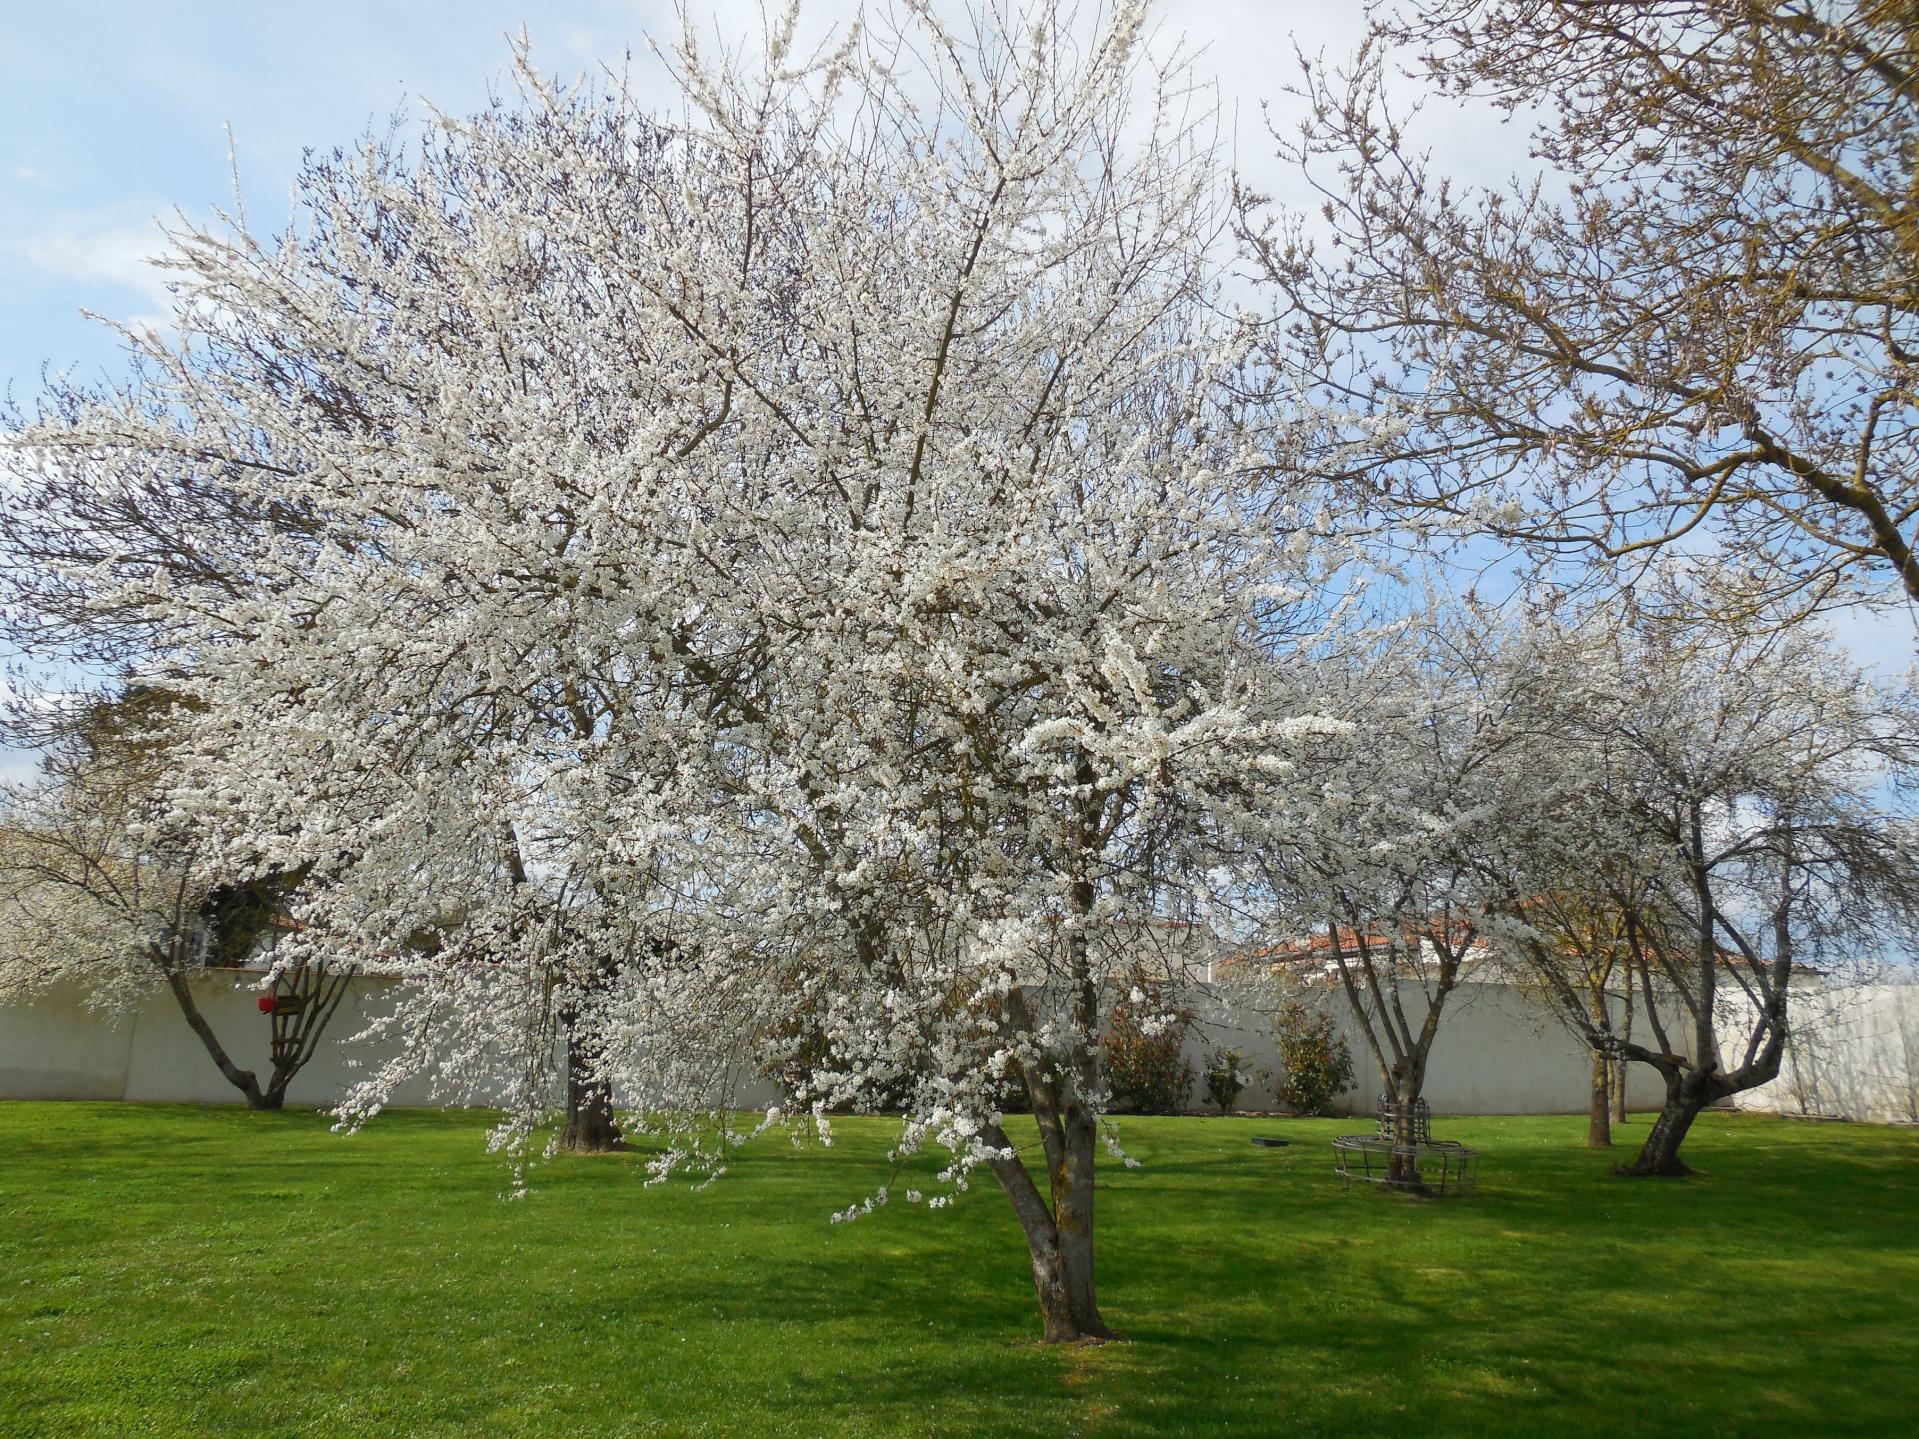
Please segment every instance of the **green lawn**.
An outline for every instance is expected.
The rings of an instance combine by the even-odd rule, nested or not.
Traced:
[[[844,1121],[832,1150],[760,1140],[708,1191],[644,1186],[631,1158],[563,1159],[541,1167],[518,1202],[474,1115],[390,1114],[348,1139],[311,1113],[0,1103],[0,1435],[189,1436],[1011,1435],[1912,1435],[1919,1400],[1919,1133],[1709,1115],[1687,1146],[1700,1176],[1684,1182],[1611,1179],[1608,1156],[1578,1148],[1583,1118],[1446,1121],[1439,1129],[1483,1148],[1482,1195],[1436,1204],[1338,1188],[1324,1141],[1353,1121],[1135,1120],[1122,1133],[1143,1169],[1106,1168],[1101,1202],[1102,1304],[1130,1343],[1065,1351],[1040,1348],[1022,1247],[998,1189],[985,1184],[944,1214],[896,1204],[854,1225],[829,1225],[826,1215],[883,1180],[886,1121]],[[1248,1145],[1263,1132],[1300,1140],[1282,1151]]]

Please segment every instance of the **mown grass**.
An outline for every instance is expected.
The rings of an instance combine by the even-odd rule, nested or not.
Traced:
[[[1003,1200],[986,1184],[940,1215],[896,1203],[851,1226],[826,1216],[886,1178],[887,1121],[843,1120],[832,1150],[761,1139],[708,1191],[643,1186],[633,1157],[553,1160],[518,1202],[474,1115],[395,1113],[346,1138],[313,1113],[0,1103],[0,1435],[188,1436],[1019,1435],[1911,1435],[1919,1412],[1919,1134],[1707,1115],[1687,1146],[1699,1176],[1683,1182],[1612,1179],[1610,1156],[1581,1149],[1582,1118],[1456,1120],[1439,1128],[1484,1150],[1480,1196],[1430,1204],[1338,1187],[1325,1141],[1353,1121],[1129,1120],[1122,1137],[1144,1168],[1102,1173],[1102,1304],[1129,1343],[1063,1351],[1040,1347],[1023,1250]],[[1251,1147],[1254,1133],[1294,1138],[1286,1150]]]

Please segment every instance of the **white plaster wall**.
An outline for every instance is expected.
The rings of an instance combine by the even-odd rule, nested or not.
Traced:
[[[56,986],[30,1006],[0,1006],[0,1098],[110,1100],[123,1098],[138,1013],[116,1016],[88,1009],[78,987]]]
[[[166,990],[157,991],[140,1012],[127,1067],[123,1098],[132,1101],[206,1103],[240,1103],[240,1095],[221,1075]],[[387,1011],[391,985],[375,978],[354,981],[313,1057],[288,1087],[290,1105],[332,1105],[381,1055],[352,1040],[371,1019]],[[270,1074],[271,1019],[257,1009],[259,975],[213,974],[203,975],[193,984],[196,1003],[234,1062],[265,1080]],[[397,1107],[413,1107],[435,1102],[424,1082],[413,1082],[394,1096]]]
[[[238,1093],[223,1080],[165,990],[157,991],[136,1013],[117,1018],[88,1009],[78,990],[57,987],[29,1006],[0,1006],[0,1097],[239,1103]],[[1781,1079],[1738,1100],[1742,1107],[1886,1120],[1919,1117],[1919,984],[1809,992],[1799,997],[1801,1023]],[[1578,1041],[1557,1023],[1539,1000],[1510,985],[1468,983],[1451,996],[1436,1040],[1425,1094],[1435,1114],[1583,1113],[1588,1105],[1589,1059]],[[314,1058],[289,1089],[296,1105],[330,1105],[381,1056],[351,1039],[389,1001],[392,991],[383,980],[357,980]],[[1247,994],[1216,987],[1192,995],[1198,1017],[1185,1043],[1197,1077],[1218,1047],[1237,1047],[1252,1067],[1277,1072],[1279,1058],[1267,1016]],[[270,1024],[257,1010],[253,977],[213,974],[196,981],[196,1001],[238,1064],[266,1073]],[[1370,1114],[1380,1087],[1378,1072],[1340,994],[1322,998],[1353,1050],[1358,1083],[1334,1105],[1340,1113]],[[1655,1109],[1663,1095],[1658,1076],[1645,1065],[1628,1067],[1630,1106]],[[394,1095],[396,1108],[443,1102],[423,1080]],[[735,1097],[748,1107],[776,1101],[771,1086],[749,1081]],[[1241,1108],[1268,1108],[1274,1104],[1270,1081],[1247,1089]],[[1424,1014],[1416,987],[1402,998],[1414,1023]],[[1721,1034],[1722,1049],[1730,1047],[1737,1022],[1730,1019]],[[1196,1076],[1190,1102],[1204,1104],[1203,1084]]]
[[[1739,1108],[1875,1121],[1919,1123],[1919,983],[1795,987],[1791,1003],[1793,1026],[1778,1079],[1735,1097]],[[1736,1003],[1730,1003],[1718,1026],[1718,1042],[1724,1064],[1738,1064],[1751,1029]]]
[[[58,986],[28,1005],[0,1006],[0,1099],[76,1099],[225,1104],[241,1104],[240,1093],[224,1079],[167,990],[157,988],[134,1013],[116,1018],[88,1009],[80,990]],[[391,1052],[354,1038],[374,1019],[388,1014],[398,992],[389,980],[366,976],[354,981],[310,1061],[289,1085],[288,1104],[329,1107]],[[202,974],[192,985],[196,1004],[234,1062],[265,1080],[270,1073],[271,1019],[257,1009],[259,975],[229,973]],[[397,1088],[388,1107],[429,1107],[447,1102],[428,1074]],[[749,1077],[727,1089],[732,1101],[749,1108],[778,1102],[775,1087]],[[715,1076],[716,1095],[727,1076]]]
[[[1459,986],[1448,998],[1433,1045],[1424,1094],[1434,1114],[1586,1113],[1590,1103],[1590,1051],[1560,1024],[1543,1001],[1512,985],[1468,982]],[[1214,1051],[1235,1047],[1253,1067],[1276,1074],[1281,1067],[1266,1008],[1272,1001],[1221,988],[1197,995],[1191,1006],[1199,1016],[1186,1038],[1185,1055],[1202,1077]],[[1372,1115],[1382,1086],[1379,1069],[1342,993],[1320,995],[1319,1008],[1333,1016],[1352,1053],[1357,1083],[1331,1105],[1335,1113]],[[1658,1074],[1641,1064],[1627,1068],[1629,1108],[1657,1108],[1664,1097]],[[1418,1026],[1427,1012],[1423,993],[1417,985],[1404,985],[1399,998],[1410,1024]],[[1241,1097],[1241,1108],[1266,1108],[1276,1105],[1270,1081],[1248,1089]],[[1193,1104],[1204,1104],[1203,1078],[1195,1078]]]

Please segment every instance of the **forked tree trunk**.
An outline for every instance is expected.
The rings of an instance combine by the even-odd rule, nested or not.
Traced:
[[[299,1001],[284,1013],[276,1011],[273,1019],[272,1068],[269,1082],[263,1090],[257,1075],[234,1062],[197,1006],[186,971],[188,966],[177,953],[154,952],[149,956],[165,980],[187,1025],[200,1041],[224,1078],[240,1092],[248,1109],[256,1111],[283,1110],[288,1085],[313,1055],[321,1036],[342,1000],[353,970],[321,971],[303,965],[295,974],[286,997]],[[290,1029],[287,1024],[286,1014],[298,1015]]]
[[[1074,928],[1067,941],[1068,966],[1074,982],[1073,1017],[1078,1036],[1062,1074],[1048,1077],[1043,1066],[1022,1073],[1048,1165],[1051,1208],[1041,1197],[1023,1163],[1013,1155],[994,1162],[995,1172],[1013,1205],[1027,1239],[1046,1343],[1100,1342],[1113,1337],[1099,1313],[1096,1296],[1094,1207],[1097,1115],[1089,1100],[1101,1090],[1098,1039],[1100,1024],[1099,991],[1083,926]],[[1092,883],[1081,877],[1070,886],[1070,908],[1082,920],[1092,913],[1096,895]],[[1075,777],[1090,795],[1096,778],[1089,763],[1082,758]],[[1031,1033],[1032,1017],[1016,988],[1007,997]],[[1098,809],[1081,815],[1086,830],[1097,826]]]
[[[343,1001],[355,970],[350,966],[299,964],[281,976],[273,988],[275,1004],[271,1021],[271,1072],[259,1109],[281,1110],[290,1083],[313,1057],[322,1036]]]
[[[1096,1291],[1094,1206],[1097,1116],[1074,1095],[1063,1103],[1060,1085],[1039,1066],[1022,1068],[1021,1076],[1047,1161],[1050,1205],[1000,1124],[984,1126],[980,1136],[1000,1153],[989,1163],[1012,1207],[1026,1239],[1046,1344],[1100,1342],[1114,1337],[1099,1312]],[[1018,1022],[1030,1032],[1033,1019],[1020,992],[1015,988],[1005,1000]],[[1097,1050],[1077,1055],[1079,1070],[1097,1077]]]
[[[1720,1094],[1707,1075],[1688,1070],[1669,1072],[1666,1076],[1666,1100],[1636,1159],[1618,1173],[1638,1177],[1682,1177],[1692,1172],[1680,1157],[1680,1147],[1699,1113]]]
[[[1052,1208],[1048,1204],[1017,1154],[995,1159],[991,1165],[1026,1237],[1042,1325],[1042,1341],[1049,1344],[1099,1342],[1114,1338],[1098,1311],[1094,1263],[1093,1184],[1095,1122],[1066,1126],[1080,1134],[1064,1134],[1066,1159],[1051,1175]],[[983,1133],[988,1142],[1010,1151],[1012,1147],[1003,1130],[994,1126]]]

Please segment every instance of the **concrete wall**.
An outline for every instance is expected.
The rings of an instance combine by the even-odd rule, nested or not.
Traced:
[[[1449,996],[1434,1041],[1424,1093],[1434,1114],[1585,1113],[1590,1105],[1590,1054],[1539,999],[1512,985],[1465,982]],[[1193,1105],[1204,1104],[1203,1076],[1216,1049],[1236,1048],[1250,1066],[1276,1074],[1281,1067],[1272,1028],[1260,1002],[1221,990],[1193,1004],[1198,1016],[1186,1039],[1184,1053],[1196,1072]],[[1353,1056],[1356,1084],[1331,1105],[1337,1114],[1372,1115],[1382,1086],[1379,1069],[1342,993],[1320,995],[1317,1006],[1333,1017]],[[1635,1109],[1658,1108],[1664,1094],[1659,1075],[1642,1065],[1628,1067],[1628,1103]],[[1271,1082],[1252,1085],[1241,1096],[1240,1107],[1258,1109],[1276,1106]],[[1418,986],[1406,985],[1400,997],[1409,1022],[1416,1026],[1424,1019],[1426,1004]]]
[[[238,1093],[223,1080],[167,992],[158,990],[136,1013],[116,1019],[88,1010],[77,990],[55,990],[30,1006],[0,1007],[0,1098],[53,1098],[238,1103]],[[1583,1049],[1536,1000],[1505,984],[1465,984],[1451,997],[1436,1040],[1426,1093],[1435,1114],[1584,1112],[1588,1102],[1589,1062]],[[313,1060],[291,1085],[289,1103],[328,1106],[382,1056],[351,1040],[391,999],[391,989],[381,980],[356,980]],[[1276,1073],[1279,1063],[1270,1023],[1245,995],[1218,988],[1191,996],[1199,1018],[1187,1036],[1186,1052],[1198,1076],[1219,1047],[1237,1047],[1251,1066]],[[263,1074],[268,1070],[269,1019],[257,1011],[256,977],[212,973],[196,981],[195,999],[236,1062]],[[1339,994],[1324,999],[1352,1048],[1358,1082],[1335,1106],[1341,1113],[1370,1114],[1380,1086],[1376,1067]],[[1629,1099],[1636,1108],[1657,1107],[1661,1092],[1657,1076],[1642,1066],[1631,1067]],[[395,1094],[396,1106],[432,1105],[441,1099],[422,1081]],[[1248,1088],[1239,1102],[1244,1109],[1273,1107],[1271,1081]],[[754,1083],[736,1097],[747,1106],[775,1102],[770,1087]],[[1402,998],[1415,1022],[1424,1011],[1414,988]],[[1204,1104],[1203,1084],[1196,1078],[1191,1103]]]
[[[82,1099],[225,1104],[243,1103],[240,1093],[224,1079],[168,991],[158,988],[134,1013],[116,1016],[89,1009],[80,990],[59,986],[28,1005],[0,1006],[0,1099]],[[329,1108],[391,1053],[355,1039],[371,1021],[389,1014],[397,992],[391,980],[363,976],[352,983],[312,1058],[288,1086],[288,1104]],[[216,972],[200,975],[192,984],[196,1004],[236,1064],[254,1071],[263,1084],[270,1075],[271,1019],[257,1009],[259,974]],[[432,1107],[448,1101],[427,1074],[397,1088],[388,1107]],[[748,1107],[771,1105],[779,1100],[775,1087],[750,1077],[725,1091],[732,1102]],[[726,1084],[716,1075],[716,1095]]]
[[[1883,1122],[1919,1123],[1919,983],[1795,988],[1792,1000],[1793,1028],[1777,1080],[1735,1098],[1739,1108]],[[1749,1032],[1736,1008],[1722,1018],[1718,1028],[1720,1050],[1726,1064],[1737,1063]]]
[[[132,1014],[113,1015],[90,1009],[78,989],[57,987],[26,1006],[0,1006],[0,1098],[103,1099],[158,1102],[241,1103],[239,1093],[223,1078],[166,989],[155,990]],[[355,981],[315,1055],[288,1088],[288,1102],[297,1105],[330,1105],[377,1055],[349,1041],[387,1001],[389,987],[378,980]],[[270,1019],[258,1010],[257,974],[209,973],[193,982],[195,1001],[234,1061],[265,1079],[270,1073]],[[424,1086],[416,1086],[398,1102],[413,1105],[432,1102]]]

